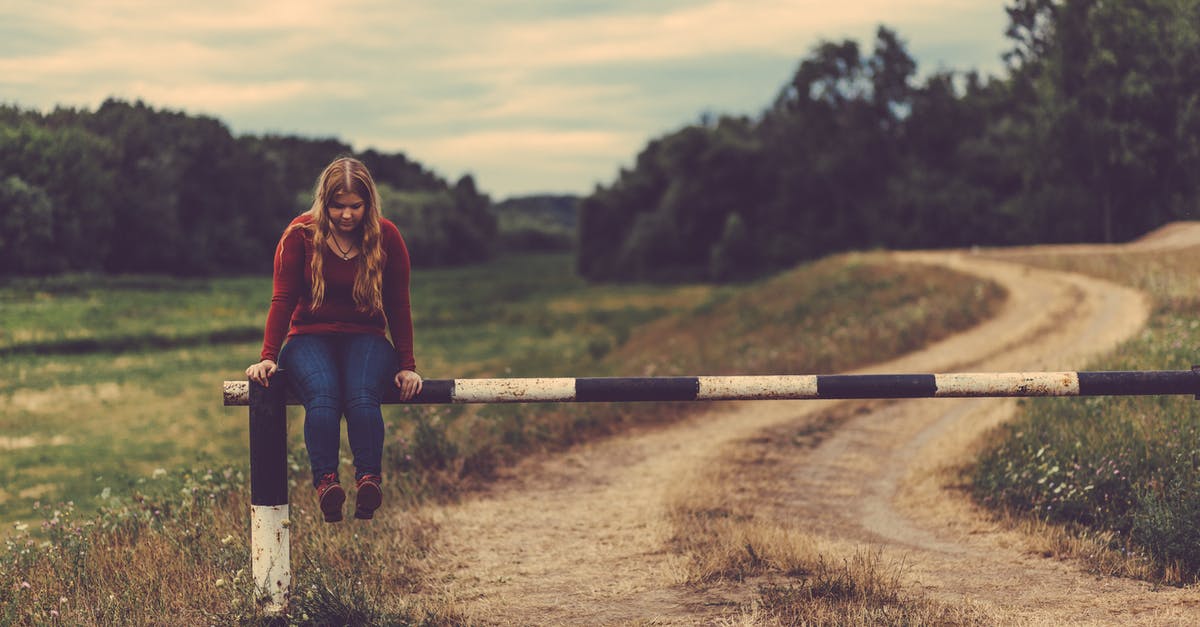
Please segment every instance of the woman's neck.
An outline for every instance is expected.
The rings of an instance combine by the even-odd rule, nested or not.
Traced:
[[[336,229],[332,229],[328,234],[328,238],[327,247],[333,252],[343,259],[352,259],[361,253],[361,230],[348,233],[344,233]]]

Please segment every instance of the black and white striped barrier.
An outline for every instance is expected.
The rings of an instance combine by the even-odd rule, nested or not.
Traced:
[[[408,401],[399,401],[396,390],[384,402],[390,404],[685,401],[800,399],[886,399],[952,397],[1050,397],[1128,395],[1200,395],[1200,367],[1179,371],[1047,372],[985,373],[656,377],[628,378],[528,378],[425,380],[421,394]],[[268,389],[246,381],[224,382],[224,406],[249,406],[250,460],[252,516],[252,572],[269,612],[280,612],[286,607],[291,586],[286,443],[286,404],[299,404],[288,392],[282,370]]]
[[[406,402],[393,395],[384,403],[430,404],[481,403],[685,401],[799,399],[868,399],[954,397],[1012,397],[1195,394],[1200,392],[1200,374],[1192,370],[1170,371],[1054,372],[918,374],[804,375],[587,378],[522,378],[425,380],[421,394]],[[225,406],[251,406],[248,381],[225,381]],[[289,393],[286,403],[299,404]]]

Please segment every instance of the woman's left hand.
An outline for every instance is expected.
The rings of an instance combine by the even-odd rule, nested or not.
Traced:
[[[394,380],[395,386],[401,390],[401,400],[407,401],[419,394],[423,385],[423,381],[421,376],[415,372],[410,370],[401,370],[395,375]]]

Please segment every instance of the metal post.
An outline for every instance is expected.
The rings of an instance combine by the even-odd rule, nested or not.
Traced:
[[[286,380],[280,372],[272,378],[270,387],[264,387],[254,382],[249,382],[249,440],[250,454],[252,575],[256,584],[259,600],[266,612],[274,614],[286,611],[290,592],[291,573],[287,469]]]

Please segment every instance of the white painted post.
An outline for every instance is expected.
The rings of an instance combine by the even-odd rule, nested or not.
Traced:
[[[264,611],[269,614],[280,614],[285,612],[289,598],[291,577],[290,560],[289,505],[267,506],[252,505],[251,526],[252,574],[260,597],[264,602]]]
[[[287,611],[291,581],[289,515],[287,473],[286,378],[278,372],[268,388],[253,382],[249,382],[249,424],[251,503],[251,541],[252,573],[258,594],[258,599],[267,614],[281,614]]]

